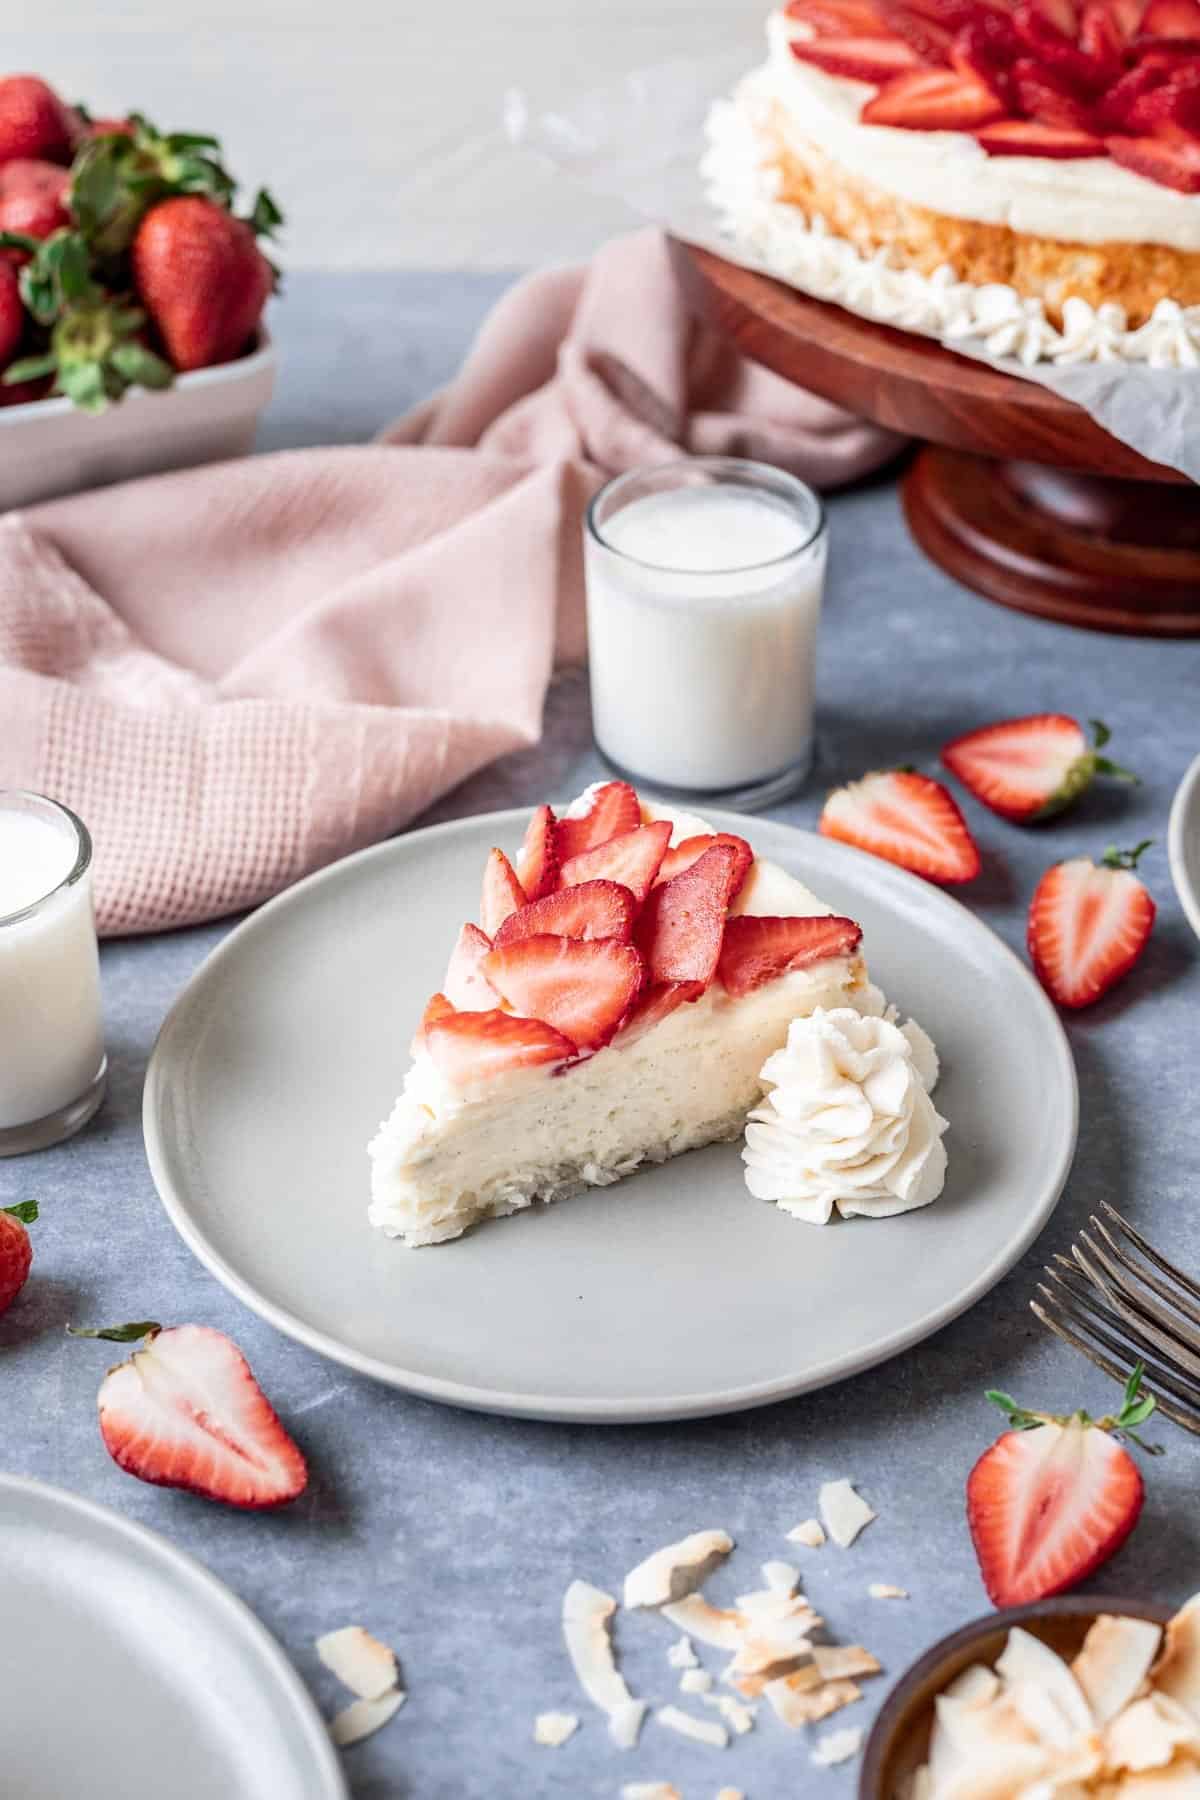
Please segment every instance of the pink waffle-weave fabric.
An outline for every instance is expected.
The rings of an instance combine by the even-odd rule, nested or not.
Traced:
[[[585,657],[581,539],[584,508],[598,484],[616,471],[689,453],[725,453],[769,459],[822,488],[848,482],[891,458],[900,442],[751,365],[688,314],[655,231],[612,242],[588,267],[541,272],[519,283],[498,304],[453,384],[368,447],[300,450],[156,477],[41,505],[0,519],[0,787],[30,787],[65,801],[93,832],[98,925],[108,935],[191,924],[251,906],[335,858],[393,833],[490,760],[537,741],[553,668]]]

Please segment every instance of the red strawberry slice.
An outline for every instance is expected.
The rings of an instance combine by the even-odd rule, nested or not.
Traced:
[[[500,1010],[481,1013],[463,1012],[435,1019],[425,1026],[425,1047],[437,1067],[451,1081],[462,1084],[537,1065],[568,1061],[576,1052],[576,1044],[549,1025],[532,1018],[519,1018]]]
[[[1075,88],[1052,70],[1045,69],[1031,58],[1021,58],[1014,64],[1012,74],[1020,109],[1032,119],[1058,129],[1095,136],[1096,118],[1093,109],[1080,98]]]
[[[1172,70],[1150,59],[1127,71],[1097,103],[1097,110],[1102,120],[1112,129],[1120,133],[1134,135],[1142,128],[1139,118],[1140,106],[1145,96],[1169,80]]]
[[[668,850],[659,869],[658,880],[660,884],[674,877],[693,865],[707,850],[718,844],[726,845],[734,851],[735,857],[730,888],[727,898],[730,903],[740,891],[754,862],[754,853],[747,840],[734,834],[720,833],[690,837]]]
[[[489,938],[494,938],[504,920],[527,903],[527,896],[510,863],[502,850],[494,847],[490,852],[484,875],[480,912],[480,924]]]
[[[107,1373],[98,1394],[101,1436],[111,1456],[125,1472],[152,1484],[186,1489],[202,1497],[246,1509],[274,1507],[295,1500],[307,1486],[306,1462],[256,1381],[241,1351],[224,1333],[194,1324],[165,1329],[150,1322],[76,1334],[128,1341],[144,1337],[144,1347]]]
[[[607,939],[584,941],[546,933],[493,949],[483,965],[489,980],[522,1018],[541,1021],[567,1036],[580,1049],[596,1049],[612,1035],[642,985],[644,971],[641,957],[634,946]]]
[[[1094,96],[1104,87],[1105,71],[1076,45],[1074,23],[1068,38],[1050,19],[1035,0],[1022,0],[1012,15],[1014,27],[1018,36],[1043,66],[1053,68],[1077,87],[1082,98]]]
[[[866,0],[790,0],[785,10],[789,17],[807,24],[820,36],[849,37],[887,37],[892,34],[877,9]]]
[[[894,34],[910,45],[922,62],[931,65],[944,65],[948,63],[954,34],[945,26],[927,18],[894,0],[880,0],[888,24]]]
[[[534,901],[553,891],[557,880],[558,857],[556,847],[556,820],[549,805],[542,805],[536,809],[530,821],[517,860],[516,873],[528,900]]]
[[[896,38],[854,37],[832,38],[811,41],[791,40],[790,48],[796,58],[813,64],[830,73],[873,84],[883,83],[900,71],[920,67],[920,59],[909,45]]]
[[[670,838],[672,827],[667,821],[658,821],[622,834],[593,849],[579,853],[563,862],[558,879],[560,889],[568,889],[579,883],[599,881],[620,883],[632,893],[639,905],[645,898],[657,874]]]
[[[1128,125],[1132,135],[1148,134],[1178,141],[1178,131],[1189,137],[1200,135],[1200,60],[1180,61],[1174,68],[1154,70],[1162,79],[1148,90],[1129,108]]]
[[[1074,1587],[1113,1555],[1129,1535],[1140,1516],[1144,1495],[1143,1477],[1126,1449],[1110,1433],[1119,1430],[1137,1442],[1136,1429],[1154,1409],[1153,1397],[1140,1395],[1141,1363],[1131,1376],[1119,1415],[1093,1422],[1082,1412],[1066,1418],[1027,1412],[1003,1394],[989,1393],[1015,1425],[981,1456],[969,1474],[966,1493],[968,1523],[987,1593],[997,1608],[1036,1602]]]
[[[830,794],[819,821],[819,832],[891,861],[935,881],[954,884],[976,878],[982,866],[979,851],[952,796],[941,783],[915,772],[889,771],[872,773]]]
[[[1007,108],[1013,108],[1016,98],[1011,76],[1011,67],[1022,49],[1010,19],[1006,13],[982,10],[961,28],[954,40],[950,58],[952,65],[961,74],[976,80]]]
[[[1183,40],[1200,42],[1200,0],[1149,0],[1142,17],[1138,31],[1138,43],[1141,47],[1149,40]]]
[[[486,1011],[498,1005],[500,999],[482,974],[480,965],[492,947],[491,940],[475,924],[467,923],[462,927],[444,979],[443,994],[452,1009]]]
[[[553,934],[586,941],[603,938],[630,941],[638,905],[629,888],[614,881],[592,879],[551,894],[531,903],[506,919],[497,933],[494,945],[498,948],[531,936]]]
[[[1200,143],[1140,137],[1113,136],[1105,139],[1109,154],[1116,163],[1144,177],[1185,193],[1200,193]]]
[[[1140,27],[1144,6],[1144,0],[1104,0],[1116,28],[1123,41],[1127,44],[1135,38]]]
[[[1109,5],[1107,0],[1089,0],[1084,7],[1080,23],[1079,40],[1080,47],[1104,72],[1104,80],[1106,87],[1114,82],[1122,75],[1125,39]]]
[[[641,823],[641,809],[636,793],[630,785],[621,781],[613,781],[598,787],[592,794],[590,807],[586,814],[578,818],[565,817],[555,822],[555,848],[560,864],[568,859],[635,828]]]
[[[1031,7],[1055,30],[1068,41],[1074,42],[1078,36],[1079,21],[1073,0],[1030,0]]]
[[[995,95],[971,76],[947,69],[922,69],[894,77],[863,108],[860,116],[864,122],[924,131],[939,130],[953,131],[970,130],[994,118],[1002,117],[1005,109]]]
[[[1067,715],[1041,714],[991,724],[950,741],[940,752],[944,766],[983,803],[1002,816],[1018,822],[1044,819],[1065,809],[1088,788],[1099,773],[1134,782],[1137,778],[1099,753],[1111,734],[1101,721],[1093,721],[1095,747],[1090,746],[1079,722]]]
[[[1028,917],[1026,940],[1038,978],[1059,1005],[1075,1009],[1094,1003],[1130,970],[1143,953],[1157,914],[1153,898],[1133,871],[1149,840],[1127,854],[1110,849],[1099,866],[1081,857],[1052,866],[1035,889]]]
[[[454,1015],[457,1010],[445,994],[438,992],[431,997],[426,1006],[416,1033],[412,1042],[411,1048],[413,1056],[426,1047],[426,1035],[429,1026],[439,1020]]]
[[[942,25],[952,32],[957,32],[982,13],[995,10],[977,0],[909,0],[912,9],[934,22]]]
[[[1044,124],[1035,120],[1001,121],[977,131],[975,135],[982,148],[990,155],[1012,155],[1058,159],[1068,159],[1104,156],[1104,141],[1083,131]]]
[[[695,1001],[703,994],[704,984],[699,981],[654,984],[644,991],[620,1025],[615,1042],[622,1047],[628,1047],[668,1017],[682,1005]]]
[[[635,933],[652,982],[699,982],[706,988],[716,971],[725,925],[729,891],[737,864],[737,852],[727,844],[718,844],[704,852],[692,865],[650,893]]]
[[[787,973],[829,959],[851,955],[862,939],[861,927],[847,918],[835,916],[795,917],[738,916],[727,921],[717,976],[727,991],[734,996],[744,995]]]

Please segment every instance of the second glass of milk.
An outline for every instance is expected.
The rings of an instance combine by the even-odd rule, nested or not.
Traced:
[[[620,776],[690,799],[710,799],[736,806],[764,805],[801,786],[812,764],[815,652],[827,557],[827,537],[821,501],[805,484],[774,468],[738,458],[698,458],[631,471],[605,485],[588,510],[585,544],[590,678],[595,744]]]

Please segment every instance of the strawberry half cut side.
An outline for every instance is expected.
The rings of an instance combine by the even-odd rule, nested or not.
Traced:
[[[588,880],[532,902],[507,918],[496,933],[495,946],[499,948],[530,936],[552,934],[583,940],[604,939],[630,940],[637,911],[635,897],[628,887],[611,880]]]
[[[244,1509],[275,1507],[296,1499],[308,1485],[305,1458],[284,1428],[238,1347],[221,1331],[194,1324],[165,1329],[152,1321],[112,1328],[71,1331],[72,1335],[126,1342],[144,1338],[143,1347],[107,1373],[98,1394],[101,1436],[111,1456],[125,1472],[152,1484],[185,1489],[206,1498]]]
[[[1128,972],[1141,957],[1154,925],[1156,909],[1152,896],[1133,871],[1152,840],[1146,840],[1128,853],[1109,848],[1099,866],[1084,857],[1054,865],[1041,879],[1031,901],[1027,929],[1028,949],[1039,980],[1059,1005],[1075,1010],[1094,1003]]]
[[[562,863],[558,879],[559,889],[568,889],[577,884],[597,880],[621,884],[632,893],[639,904],[644,900],[658,872],[673,830],[669,822],[659,821],[637,827],[610,839],[603,844],[570,857]]]
[[[872,773],[832,793],[827,800],[817,827],[822,834],[881,857],[938,883],[959,883],[973,880],[981,870],[980,852],[951,794],[941,783],[915,772],[901,770]]]
[[[548,1025],[583,1050],[598,1048],[611,1037],[643,984],[644,970],[641,957],[634,947],[608,939],[585,941],[546,933],[493,949],[483,965],[488,979],[521,1017]]]
[[[735,996],[744,995],[787,973],[832,958],[840,958],[853,952],[862,940],[861,926],[846,918],[827,914],[809,917],[739,916],[727,921],[717,974],[726,991]]]
[[[1090,746],[1079,722],[1065,714],[1040,714],[994,723],[958,737],[942,747],[942,764],[984,805],[1014,822],[1034,822],[1053,816],[1070,806],[1100,774],[1136,784],[1137,777],[1100,753],[1111,735],[1102,721],[1093,720],[1094,744]]]
[[[641,809],[636,792],[627,782],[614,781],[601,785],[592,792],[589,809],[581,818],[564,817],[555,822],[555,850],[560,864],[617,836],[632,830],[641,824]]]
[[[570,1060],[576,1053],[576,1044],[551,1026],[533,1018],[519,1018],[498,1009],[486,1012],[458,1012],[433,1018],[424,1025],[425,1048],[438,1069],[451,1081],[464,1084],[520,1069]]]
[[[1154,1398],[1141,1392],[1143,1366],[1139,1363],[1130,1378],[1119,1414],[1095,1421],[1082,1411],[1066,1417],[1027,1412],[1004,1394],[991,1390],[988,1397],[1003,1410],[1013,1427],[979,1458],[967,1481],[967,1520],[987,1593],[996,1607],[1033,1603],[1076,1586],[1115,1553],[1135,1526],[1143,1504],[1144,1486],[1140,1471],[1115,1433],[1139,1441],[1135,1432],[1155,1408]]]

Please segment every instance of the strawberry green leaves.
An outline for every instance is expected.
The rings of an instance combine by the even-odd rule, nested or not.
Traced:
[[[36,1221],[39,1216],[39,1206],[37,1200],[27,1200],[0,1209],[3,1213],[16,1219],[21,1223],[27,1225]]]

